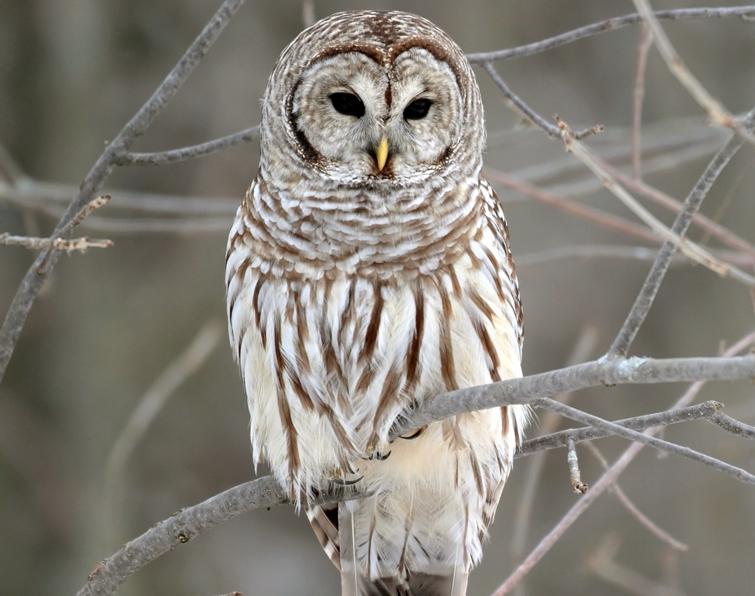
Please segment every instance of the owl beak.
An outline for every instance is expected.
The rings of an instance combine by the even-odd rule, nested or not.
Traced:
[[[384,135],[380,141],[376,149],[376,160],[379,172],[383,170],[387,161],[388,156],[389,152],[389,147],[388,140]]]

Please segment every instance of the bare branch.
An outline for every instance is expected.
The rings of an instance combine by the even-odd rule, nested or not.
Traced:
[[[104,561],[93,571],[87,582],[78,592],[76,596],[100,596],[113,593],[128,577],[153,560],[187,542],[204,531],[234,517],[253,509],[279,505],[287,502],[285,494],[272,477],[268,476],[239,485],[214,496],[195,506],[186,508],[150,528],[140,536],[129,542],[115,554]]]
[[[259,139],[260,126],[256,125],[235,133],[199,144],[160,152],[147,152],[143,153],[127,152],[120,156],[117,161],[118,165],[160,166],[194,159],[229,149],[240,144]]]
[[[642,22],[642,18],[638,13],[634,13],[608,19],[585,26],[533,43],[501,50],[466,54],[471,63],[482,63],[500,60],[506,60],[533,55],[569,44],[585,38],[604,33]],[[755,5],[732,7],[719,7],[667,10],[655,12],[656,18],[666,20],[680,20],[714,18],[740,18],[745,19],[755,17]]]
[[[523,268],[567,260],[622,259],[653,263],[657,254],[657,249],[636,245],[599,245],[586,244],[565,246],[519,255],[516,260],[517,267]],[[755,259],[748,254],[731,251],[712,251],[716,257],[729,263],[745,266],[751,266],[755,263]],[[689,265],[695,263],[681,255],[676,255],[672,260],[672,265]]]
[[[755,287],[755,278],[730,264],[723,263],[707,251],[680,235],[669,229],[624,189],[606,169],[602,167],[598,160],[579,140],[601,131],[603,126],[598,126],[578,132],[573,132],[565,122],[557,118],[558,127],[551,125],[511,91],[495,70],[492,64],[485,62],[483,66],[509,102],[510,106],[550,136],[555,136],[555,130],[558,132],[567,149],[579,159],[600,179],[606,188],[616,196],[662,239],[672,243],[689,257],[722,276],[728,276],[751,287]],[[746,117],[746,126],[752,126],[752,113]]]
[[[145,132],[205,56],[238,9],[244,4],[245,0],[224,0],[219,9],[149,99],[124,126],[99,157],[83,180],[79,191],[58,223],[51,237],[58,237],[75,218],[82,208],[92,200],[112,172],[119,158],[128,151],[133,142]],[[1,382],[24,324],[36,297],[40,292],[49,273],[54,266],[60,253],[49,249],[39,254],[28,270],[15,295],[0,330],[0,378]]]
[[[612,356],[627,354],[654,301],[677,247],[673,242],[666,241],[661,248],[634,303],[608,353]],[[693,216],[698,212],[703,201],[727,164],[742,146],[742,140],[733,135],[720,151],[714,156],[685,200],[684,207],[677,216],[671,228],[672,232],[679,237],[684,237],[688,230]],[[747,115],[746,126],[752,127],[755,116],[755,109]]]
[[[559,128],[548,122],[533,109],[521,98],[511,90],[490,62],[483,62],[482,66],[488,73],[507,101],[510,107],[523,116],[526,121],[542,129],[545,133],[554,138],[561,138],[561,132]],[[595,125],[595,126],[578,131],[574,133],[575,137],[579,140],[598,134],[604,130],[603,125]]]
[[[543,396],[601,386],[612,386],[622,384],[645,384],[694,381],[699,380],[727,380],[755,378],[755,355],[726,358],[680,358],[662,359],[640,358],[604,358],[573,366],[482,386],[457,390],[428,399],[411,414],[411,420],[400,421],[392,431],[393,436],[403,435],[432,422],[465,412],[534,400]]]
[[[485,171],[487,177],[494,181],[502,184],[507,187],[521,192],[534,199],[575,216],[592,222],[604,228],[630,236],[643,239],[654,244],[658,242],[657,237],[643,227],[616,215],[593,208],[576,201],[545,190],[521,180],[514,178],[503,172],[487,167]]]
[[[729,432],[746,438],[755,440],[755,427],[743,423],[721,412],[718,412],[710,418],[710,421]]]
[[[573,493],[582,495],[586,493],[589,485],[581,480],[581,476],[575,444],[573,439],[569,438],[567,441],[567,463],[569,468],[570,482]]]
[[[628,496],[616,481],[611,489],[627,512],[631,515],[644,527],[661,541],[678,551],[685,552],[689,550],[689,546],[674,537],[668,532],[659,526],[639,509],[635,503]],[[599,449],[593,443],[589,442],[585,445],[607,471],[609,464]]]
[[[559,403],[549,398],[538,398],[530,402],[542,407],[546,407],[551,410],[573,420],[588,424],[640,444],[650,445],[662,451],[673,453],[704,464],[718,471],[725,473],[742,482],[755,485],[755,475],[743,469],[684,446],[678,445],[656,437],[630,429],[580,410],[568,405]]]
[[[15,246],[20,246],[32,250],[46,250],[52,248],[53,250],[62,251],[69,253],[74,252],[85,252],[89,248],[108,248],[112,246],[112,241],[107,239],[92,239],[84,237],[69,239],[53,238],[55,239],[24,236],[11,235],[7,233],[0,233],[0,245]]]
[[[613,560],[619,547],[619,539],[610,535],[596,548],[595,554],[588,560],[588,565],[596,575],[605,581],[620,588],[627,593],[639,596],[686,596],[683,592],[673,588],[659,584]]]
[[[302,0],[302,21],[305,28],[313,25],[316,21],[316,16],[315,11],[314,0]]]
[[[723,407],[721,403],[713,401],[707,401],[698,405],[675,409],[667,410],[658,413],[643,415],[615,421],[616,424],[635,430],[643,430],[657,426],[666,426],[701,419],[709,419],[713,420]],[[516,458],[523,457],[546,450],[561,448],[568,445],[569,441],[577,443],[613,436],[614,432],[595,426],[587,426],[585,427],[565,430],[547,434],[524,441],[517,451]],[[731,418],[737,424],[743,424]]]
[[[643,24],[640,30],[639,38],[637,48],[637,57],[633,95],[633,115],[631,145],[632,147],[632,162],[634,175],[636,179],[641,179],[642,175],[641,170],[641,138],[642,112],[645,89],[645,78],[648,52],[652,44],[652,37],[647,26]]]
[[[604,186],[663,240],[671,243],[688,257],[723,277],[730,277],[751,287],[755,287],[755,277],[729,264],[724,263],[715,257],[708,251],[669,228],[665,225],[620,185],[616,179],[602,165],[597,157],[584,145],[578,140],[568,125],[562,120],[558,120],[566,149],[582,162],[602,181]]]
[[[745,252],[755,261],[755,246],[715,221],[700,213],[695,213],[691,223],[731,248]],[[683,208],[683,204],[676,199],[640,180],[633,179],[614,168],[604,162],[601,162],[604,168],[617,178],[621,183],[658,204],[677,213]]]
[[[490,62],[532,55],[569,44],[584,38],[625,27],[642,21],[640,14],[629,14],[591,24],[535,43],[492,52],[466,54],[471,63],[482,63],[487,71]],[[186,160],[210,154],[258,138],[259,126],[257,125],[227,136],[194,146],[154,153],[138,153],[126,152],[118,159],[118,165],[162,165]],[[755,15],[755,6],[667,10],[656,12],[657,19],[678,20],[712,18],[747,18]],[[302,11],[305,27],[314,22],[314,6],[312,2],[307,1],[302,3]],[[502,92],[512,101],[522,101],[501,81],[503,85]],[[594,133],[593,129],[583,130],[584,136]],[[552,129],[549,135],[557,137],[557,131]],[[526,114],[527,105],[521,102],[524,109]],[[538,117],[533,112],[532,117]]]
[[[696,77],[692,74],[676,51],[652,10],[648,0],[633,0],[638,12],[651,31],[654,42],[665,62],[668,68],[693,98],[707,113],[713,123],[734,129],[743,139],[755,144],[755,137],[747,126],[742,126],[726,108],[708,92]]]
[[[116,197],[116,201],[110,203],[109,211],[122,210],[159,214],[176,214],[184,216],[207,215],[233,216],[240,202],[239,198],[185,196],[172,195],[159,193],[141,192],[123,189],[111,189],[108,194]],[[50,213],[63,213],[56,206],[70,202],[70,198],[76,191],[76,187],[72,185],[40,181],[24,177],[12,186],[0,184],[0,198],[5,199],[17,206],[33,208],[54,206]]]
[[[221,336],[221,327],[217,320],[211,320],[204,324],[183,352],[171,362],[141,397],[128,420],[115,441],[106,461],[105,474],[107,485],[112,488],[122,474],[123,469],[131,453],[169,398],[191,376],[201,367],[217,346]]]

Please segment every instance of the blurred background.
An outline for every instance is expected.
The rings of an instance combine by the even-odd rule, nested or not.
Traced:
[[[223,254],[234,207],[257,170],[258,148],[253,142],[202,159],[170,166],[121,168],[106,182],[114,200],[89,220],[80,233],[114,240],[113,248],[63,257],[31,313],[0,392],[0,594],[74,594],[98,561],[155,522],[252,476],[245,400],[224,330]],[[7,0],[0,5],[0,142],[24,174],[13,190],[8,179],[0,183],[0,232],[45,236],[104,145],[147,98],[215,10],[219,0]],[[519,594],[752,594],[755,541],[755,498],[752,488],[691,462],[645,450],[622,477],[621,484],[637,506],[690,548],[677,553],[636,522],[610,493],[600,498],[526,579]],[[614,247],[654,247],[652,242],[608,230],[496,183],[509,219],[525,305],[525,372],[536,373],[603,353],[617,331],[648,270],[647,251]],[[313,538],[304,516],[281,508],[248,514],[216,528],[147,567],[124,585],[120,594],[206,595],[240,590],[245,594],[335,594],[339,578]],[[146,152],[192,144],[257,124],[266,79],[281,49],[302,29],[302,5],[296,0],[248,1],[184,88],[134,149]],[[631,173],[630,134],[638,27],[629,27],[538,55],[497,64],[510,86],[547,117],[557,113],[575,126],[606,124],[607,132],[588,143],[615,165]],[[403,9],[430,17],[470,53],[528,43],[600,19],[634,11],[628,0],[418,2],[316,0],[316,16],[351,8]],[[672,269],[633,351],[660,357],[715,354],[754,328],[753,304],[746,288],[682,261]],[[470,594],[489,594],[574,502],[563,450],[518,460],[499,509],[484,562],[472,576]],[[643,135],[645,181],[682,200],[726,134],[707,127],[704,114],[672,77],[653,48],[648,59]],[[554,141],[522,125],[480,69],[489,133],[486,164],[495,171],[630,220],[632,216]],[[755,106],[755,23],[736,19],[664,23],[680,54],[711,92],[736,114]],[[755,244],[755,149],[746,146],[724,173],[703,206],[704,213]],[[682,385],[586,390],[573,397],[576,406],[613,419],[663,410],[686,389]],[[755,446],[700,421],[667,429],[666,437],[755,471]],[[729,414],[755,424],[753,384],[729,383],[708,385],[698,398],[723,400]],[[0,312],[4,313],[33,255],[25,248],[0,247]],[[603,470],[587,449],[580,449],[583,481],[594,482]],[[627,444],[611,438],[597,444],[611,461]],[[656,1],[655,9],[703,6],[703,1]],[[539,484],[522,508],[524,486],[541,472]],[[714,248],[722,245],[696,228],[691,237]],[[667,223],[673,214],[650,206]]]

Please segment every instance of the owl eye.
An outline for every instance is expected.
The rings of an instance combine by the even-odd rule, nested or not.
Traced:
[[[407,105],[403,113],[404,118],[408,120],[415,120],[422,119],[426,117],[433,102],[431,100],[424,98],[420,98],[413,101]]]
[[[365,112],[365,106],[359,97],[354,94],[342,92],[338,92],[330,95],[329,98],[336,111],[342,114],[352,116],[359,118],[363,116]]]

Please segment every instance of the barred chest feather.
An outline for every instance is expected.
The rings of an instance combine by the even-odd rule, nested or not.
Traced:
[[[356,535],[371,535],[382,511],[380,559],[371,540],[356,545],[357,559],[375,576],[397,564],[385,552],[403,552],[404,559],[431,561],[468,568],[481,557],[481,543],[512,462],[517,436],[524,426],[525,409],[514,407],[477,412],[429,426],[416,440],[387,442],[391,426],[401,413],[433,394],[521,375],[521,307],[505,221],[492,189],[482,180],[470,180],[451,189],[430,189],[424,194],[402,198],[311,196],[295,200],[256,181],[240,208],[228,242],[226,277],[229,333],[247,392],[255,466],[263,457],[294,498],[303,498],[337,478],[355,475],[383,496],[370,512],[355,516]],[[388,546],[408,535],[398,511],[411,511],[412,523],[432,530],[414,532],[418,545]],[[419,510],[412,503],[425,492],[431,495]],[[391,524],[402,526],[391,533]],[[447,550],[461,543],[461,550]]]

